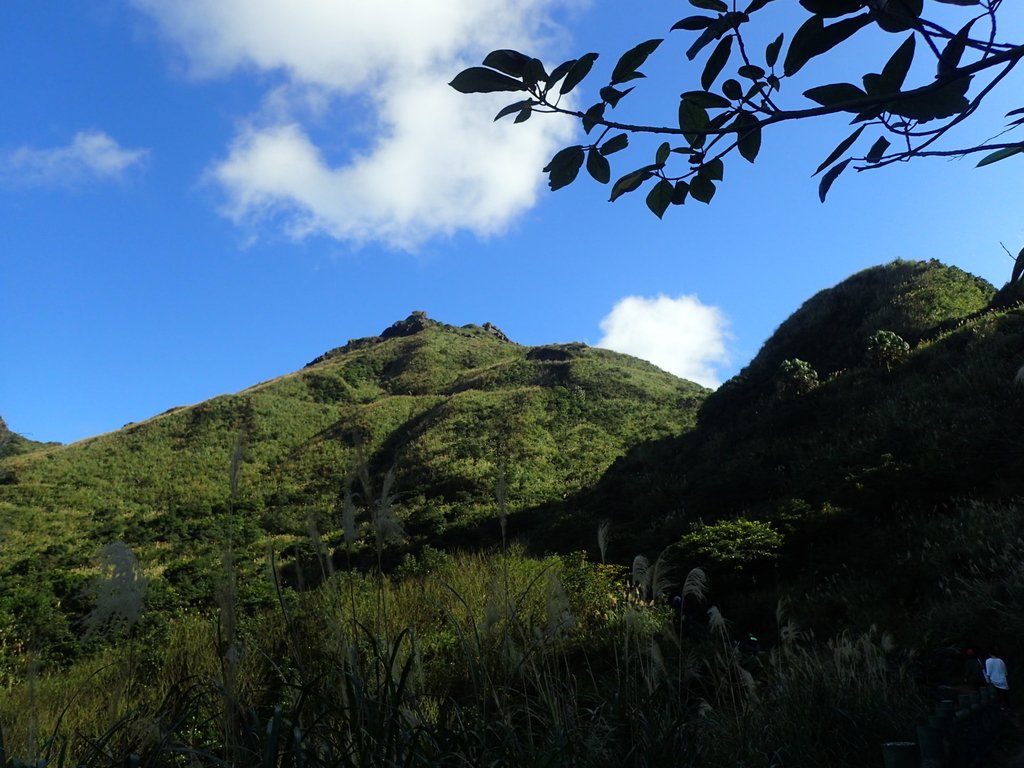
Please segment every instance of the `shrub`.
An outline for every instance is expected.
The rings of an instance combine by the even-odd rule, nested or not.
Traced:
[[[780,392],[787,395],[802,395],[817,387],[819,380],[816,370],[806,361],[796,358],[783,360],[779,368],[777,384]]]
[[[740,571],[753,565],[775,559],[784,537],[768,523],[740,518],[700,527],[682,538],[682,545],[701,558]]]
[[[879,330],[872,334],[868,339],[866,347],[866,361],[871,367],[878,368],[885,367],[887,371],[891,370],[892,366],[901,362],[906,358],[910,351],[910,345],[899,335],[891,331]]]

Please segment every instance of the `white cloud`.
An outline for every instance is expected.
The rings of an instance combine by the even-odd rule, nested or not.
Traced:
[[[147,149],[124,149],[113,139],[102,131],[77,132],[69,145],[40,149],[26,146],[16,149],[7,156],[5,165],[9,176],[22,183],[42,186],[75,184],[83,181],[118,179],[130,168],[141,163],[149,153]]]
[[[493,123],[493,115],[518,95],[463,96],[446,85],[459,70],[478,62],[492,48],[515,47],[533,54],[549,53],[559,32],[544,23],[555,5],[579,4],[577,0],[308,0],[134,0],[184,52],[190,73],[201,78],[251,72],[260,75],[267,88],[262,105],[250,116],[222,157],[208,168],[207,177],[223,191],[225,215],[254,226],[271,220],[296,238],[318,233],[355,242],[374,240],[409,249],[426,239],[466,229],[485,236],[500,231],[534,202],[542,179],[539,169],[571,135],[572,121],[535,119],[525,124]],[[327,133],[333,148],[316,138]]]
[[[628,354],[646,360],[675,375],[711,387],[717,387],[721,380],[716,368],[729,363],[727,319],[719,308],[701,303],[695,295],[685,295],[674,298],[661,295],[655,298],[632,296],[621,299],[600,323],[604,335],[597,346]]]

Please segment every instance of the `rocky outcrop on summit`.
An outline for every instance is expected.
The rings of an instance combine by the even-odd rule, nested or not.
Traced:
[[[303,368],[310,368],[331,359],[390,340],[411,337],[433,328],[454,332],[467,333],[484,333],[506,343],[514,343],[502,330],[490,322],[486,322],[481,326],[470,324],[459,327],[443,323],[432,319],[423,311],[415,310],[406,319],[395,322],[377,336],[364,337],[350,340],[345,345],[331,349],[308,363]]]
[[[421,311],[413,311],[408,318],[396,322],[382,332],[379,338],[383,340],[400,337],[411,336],[424,330],[433,325],[439,324],[429,319],[425,312]]]
[[[500,340],[507,342],[511,342],[511,340],[501,329],[489,322],[485,322],[483,325],[483,329]]]

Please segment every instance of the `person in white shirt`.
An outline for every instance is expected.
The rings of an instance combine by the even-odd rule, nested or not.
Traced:
[[[995,688],[1000,704],[1005,707],[1007,703],[1009,687],[1008,682],[1007,668],[1003,660],[994,652],[987,657],[985,664],[984,673],[986,682]]]

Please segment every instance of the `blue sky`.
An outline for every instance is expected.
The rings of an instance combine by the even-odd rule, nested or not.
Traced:
[[[689,6],[664,0],[629,5],[608,0],[390,0],[371,4],[337,0],[8,0],[0,6],[3,118],[0,122],[0,362],[0,413],[12,429],[36,439],[69,442],[289,372],[349,338],[373,335],[417,308],[449,324],[492,322],[524,345],[579,340],[645,356],[672,371],[714,385],[739,370],[779,324],[807,298],[858,270],[897,258],[939,258],[1002,285],[1012,266],[1000,243],[1016,252],[1024,243],[1020,157],[977,170],[974,160],[932,160],[841,178],[823,206],[810,173],[849,130],[841,118],[768,132],[756,165],[734,160],[711,206],[690,202],[657,221],[637,195],[608,204],[608,189],[586,180],[551,194],[540,169],[556,149],[581,140],[572,123],[535,118],[520,126],[490,120],[506,99],[455,95],[444,83],[495,47],[517,47],[553,63],[592,50],[603,54],[579,103],[589,103],[620,52],[646,38],[662,37]],[[694,88],[700,70],[681,56],[690,39],[676,31],[643,69],[650,76],[615,110],[617,119],[673,124],[678,92]],[[805,86],[859,78],[861,56],[878,70],[903,37],[878,33],[844,54],[827,57],[786,88],[795,107]],[[1014,72],[961,135],[965,143],[996,135],[1022,84]],[[780,2],[762,33],[766,40],[803,19],[791,6]],[[1000,32],[1010,42],[1024,38],[1024,8],[1007,6]],[[637,144],[633,167],[647,161],[655,146]]]

